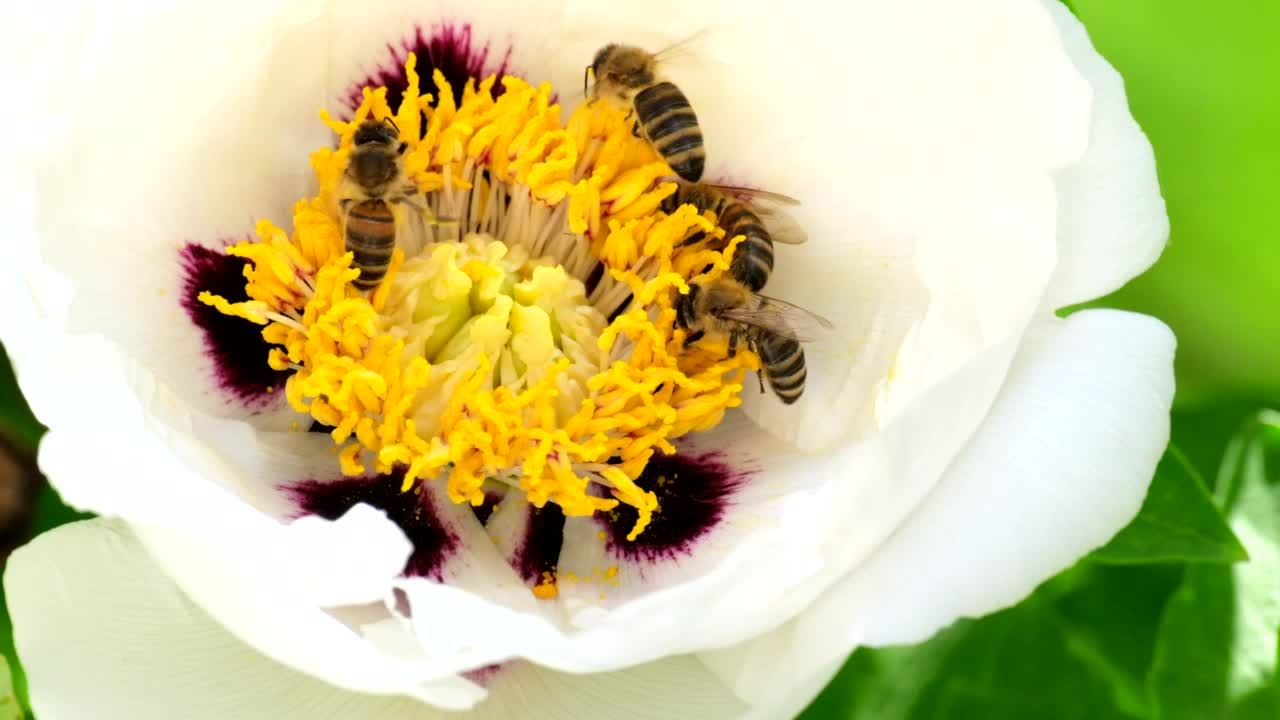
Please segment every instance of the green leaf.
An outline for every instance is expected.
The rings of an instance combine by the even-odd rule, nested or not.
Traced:
[[[0,655],[0,720],[22,720],[26,715],[15,691],[11,679],[10,666],[7,657]]]
[[[1178,450],[1170,447],[1158,467],[1144,503],[1137,516],[1106,545],[1093,553],[1092,559],[1106,563],[1129,564],[1184,561],[1230,563],[1248,559],[1245,550],[1231,530],[1197,472]]]
[[[1256,416],[1260,406],[1266,404],[1254,399],[1230,399],[1194,409],[1175,409],[1172,419],[1170,444],[1178,449],[1197,471],[1200,477],[1216,492],[1218,488],[1217,477],[1223,465],[1224,456],[1228,448],[1237,437],[1239,429]]]
[[[951,652],[970,633],[973,622],[962,621],[922,644],[878,649],[861,648],[854,652],[823,694],[801,716],[801,720],[832,720],[855,717],[859,720],[901,720],[910,717],[912,705],[939,673],[943,671]]]
[[[1275,413],[1265,412],[1247,424],[1230,443],[1219,474],[1218,495],[1228,510],[1232,528],[1250,554],[1250,561],[1229,567],[1208,565],[1192,566],[1165,611],[1148,684],[1160,720],[1198,720],[1221,717],[1280,717],[1275,689],[1277,660],[1277,629],[1280,619],[1280,464],[1270,460],[1280,454],[1280,426]]]
[[[34,449],[45,429],[36,419],[18,388],[12,368],[2,346],[0,346],[0,433],[20,447]],[[5,663],[0,673],[3,677],[3,685],[0,689],[0,720],[23,717],[22,708],[29,707],[25,674],[17,657],[13,639],[13,628],[3,596],[3,588],[0,588],[0,659]],[[60,500],[55,491],[41,478],[31,530],[32,535],[61,524],[89,516],[66,507]]]
[[[1161,607],[1182,576],[1177,566],[1112,567],[1083,565],[1056,577],[1018,606],[977,621],[962,621],[921,645],[881,649],[858,649],[822,696],[802,716],[803,720],[931,720],[943,718],[986,720],[1062,719],[1117,720],[1149,717],[1149,706],[1143,683]]]
[[[23,446],[33,449],[44,431],[43,427],[34,416],[18,388],[12,368],[1,344],[0,347],[0,433],[6,433]]]
[[[1109,685],[1116,708],[1138,717],[1151,717],[1150,699],[1145,688],[1145,680],[1152,658],[1161,612],[1182,580],[1183,566],[1174,564],[1132,566],[1095,564],[1086,562],[1081,564],[1088,579],[1071,592],[1057,599],[1054,608],[1058,621],[1063,627],[1069,652]]]
[[[1262,410],[1245,419],[1226,447],[1216,480],[1216,500],[1230,514],[1247,487],[1254,486],[1254,500],[1259,500],[1262,496],[1257,489],[1274,482],[1275,469],[1280,467],[1280,413],[1273,410]]]
[[[1234,612],[1234,595],[1231,579],[1232,567],[1203,565],[1189,567],[1183,584],[1173,596],[1165,610],[1148,685],[1159,720],[1206,720],[1228,717],[1227,678],[1230,663]]]

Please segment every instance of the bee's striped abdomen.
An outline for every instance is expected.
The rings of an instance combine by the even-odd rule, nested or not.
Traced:
[[[803,394],[807,373],[803,349],[797,340],[776,333],[766,333],[757,341],[755,349],[761,361],[762,369],[773,391],[784,404],[792,404]]]
[[[774,265],[774,254],[772,240],[761,220],[742,203],[734,202],[727,204],[717,222],[725,231],[725,238],[730,239],[739,235],[744,236],[744,240],[735,249],[730,268],[733,277],[751,290],[757,292],[763,288],[770,276]]]
[[[345,248],[354,255],[353,265],[362,271],[354,283],[359,289],[368,290],[377,287],[385,275],[395,248],[396,232],[395,219],[390,207],[382,200],[367,200],[351,207],[347,214],[345,229]]]
[[[638,93],[634,99],[634,108],[640,124],[653,147],[682,179],[688,182],[698,182],[702,176],[705,164],[705,153],[702,133],[690,102],[681,90],[671,82],[660,82]]]

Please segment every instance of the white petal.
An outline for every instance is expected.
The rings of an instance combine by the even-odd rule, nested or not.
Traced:
[[[778,667],[799,678],[846,654],[854,646],[920,642],[956,618],[983,615],[1018,601],[1040,583],[1113,535],[1137,511],[1168,438],[1174,340],[1167,327],[1148,317],[1111,311],[1085,311],[1064,320],[1045,319],[1030,333],[999,399],[982,428],[927,499],[868,560],[846,576],[802,615],[774,632],[739,647],[715,653],[709,660],[748,700],[758,701],[765,680],[788,683],[777,676]]]
[[[798,197],[804,204],[794,213],[810,233],[808,246],[777,248],[778,265],[766,291],[831,318],[839,330],[830,341],[806,346],[810,373],[806,398],[790,407],[750,392],[744,400],[748,414],[803,448],[817,449],[880,425],[872,401],[894,364],[899,407],[986,349],[1020,333],[1037,305],[1054,265],[1054,201],[1051,174],[1083,153],[1088,125],[1088,89],[1063,53],[1048,15],[1038,6],[1000,0],[952,4],[918,1],[846,3],[837,8],[810,3],[657,1],[623,8],[581,0],[568,6],[561,63],[551,77],[558,87],[581,81],[583,64],[603,41],[623,39],[657,49],[704,31],[678,53],[668,70],[694,104],[707,139],[708,178],[758,185]],[[802,44],[802,53],[771,49]]]
[[[5,592],[15,624],[15,640],[28,677],[34,711],[47,720],[167,718],[311,718],[430,719],[456,716],[407,698],[352,693],[278,664],[240,642],[185,597],[119,521],[95,520],[68,525],[45,534],[12,556],[5,574]],[[514,720],[533,717],[654,720],[684,715],[712,720],[738,716],[745,706],[695,658],[683,656],[607,674],[567,676],[526,663],[512,663],[492,672],[488,681],[490,697],[471,716],[487,720]]]
[[[1048,310],[1085,301],[1113,291],[1156,261],[1169,235],[1169,223],[1157,179],[1155,162],[1151,145],[1129,111],[1122,77],[1095,51],[1083,26],[1058,0],[1043,0],[1058,26],[1064,46],[1079,72],[1087,78],[1095,91],[1089,149],[1077,164],[1060,172],[1055,179],[1059,206],[1059,261],[1043,304]]]
[[[488,684],[491,695],[477,710],[480,717],[507,720],[528,720],[538,718],[553,718],[569,720],[667,720],[671,718],[696,718],[700,720],[724,720],[741,717],[746,707],[695,658],[686,655],[637,666],[613,673],[574,675],[559,673],[525,662],[513,663],[496,671],[493,681]]]
[[[772,720],[776,718],[795,718],[824,690],[844,664],[845,659],[841,658],[814,672],[807,678],[793,683],[775,682],[770,684],[764,698],[755,702],[748,714],[744,715],[741,720]]]
[[[178,251],[187,241],[207,245],[249,234],[257,217],[285,222],[291,206],[314,182],[304,158],[328,140],[329,132],[314,115],[324,103],[324,78],[309,67],[325,57],[329,28],[318,3],[284,0],[165,10],[136,5],[94,15],[94,37],[107,38],[96,46],[73,116],[53,147],[30,158],[28,182],[35,182],[31,207],[20,209],[38,234],[39,260],[66,276],[77,290],[66,320],[72,332],[100,332],[120,343],[192,403],[211,412],[245,415],[245,409],[216,388],[200,335],[180,305],[182,293]],[[32,53],[34,63],[63,50],[59,42]],[[57,86],[72,78],[44,78]]]
[[[401,573],[412,548],[402,531],[381,511],[364,504],[355,506],[336,521],[328,521],[316,516],[302,517],[292,523],[285,534],[284,544],[288,558],[297,561],[293,568],[306,592],[322,608],[382,601],[387,595],[391,580]]]
[[[51,428],[40,446],[41,466],[71,505],[128,518],[152,547],[158,559],[198,603],[257,650],[291,666],[352,689],[411,694],[445,705],[432,676],[422,656],[408,661],[384,656],[320,606],[341,599],[389,597],[393,575],[405,556],[402,533],[379,513],[365,513],[349,522],[304,526],[320,542],[300,543],[293,528],[245,503],[240,494],[252,495],[239,476],[195,437],[193,427],[206,437],[216,429],[233,438],[250,430],[243,424],[190,414],[180,431],[156,420],[156,413],[176,422],[182,406],[154,382],[137,384],[147,375],[100,338],[81,335],[42,345],[52,352],[41,362],[29,357],[18,366],[36,412]],[[337,562],[324,551],[336,545],[363,549],[358,562]],[[119,377],[134,377],[135,386],[151,390],[141,399]],[[23,357],[41,344],[24,345],[17,354]],[[258,451],[250,441],[242,446],[250,456]]]
[[[6,75],[6,87],[13,97],[22,97],[29,107],[39,107],[41,112],[11,114],[2,121],[7,137],[22,137],[22,142],[12,144],[9,165],[17,157],[40,154],[56,143],[59,136],[80,110],[78,103],[84,90],[91,87],[95,64],[92,60],[104,39],[102,23],[96,22],[91,0],[72,0],[54,10],[45,5],[7,6],[3,25],[0,29],[0,66],[8,68],[40,68],[31,72],[11,72]],[[50,78],[59,78],[61,82],[49,82]]]
[[[361,628],[391,617],[380,605],[357,615],[330,614],[321,609],[319,601],[333,599],[337,593],[331,589],[319,598],[310,593],[338,584],[299,581],[279,556],[269,552],[275,539],[252,527],[218,537],[151,525],[134,524],[133,530],[158,564],[204,610],[249,645],[273,659],[338,686],[357,691],[404,694],[444,706],[466,708],[479,699],[477,693],[459,693],[457,679],[451,670],[437,670],[438,665],[420,653],[407,654],[391,646],[385,638],[374,642],[362,636]],[[314,547],[308,547],[310,561],[303,564],[304,569],[319,566]],[[383,576],[382,598],[391,597],[391,579]]]
[[[15,642],[28,678],[34,711],[45,720],[169,718],[180,717],[192,720],[304,718],[443,718],[452,716],[410,698],[359,694],[344,690],[274,662],[238,640],[187,599],[119,521],[97,520],[72,524],[50,531],[12,555],[5,573],[5,592],[15,629]]]

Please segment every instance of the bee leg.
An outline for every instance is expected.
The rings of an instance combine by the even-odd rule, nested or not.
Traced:
[[[340,209],[346,212],[355,201],[353,198],[348,198],[340,201],[339,202]]]
[[[706,235],[704,231],[698,231],[675,246],[678,248],[695,244],[705,239]]]
[[[683,348],[688,350],[688,347],[702,338],[705,334],[705,330],[699,330],[685,337],[683,344]]]
[[[764,395],[765,391],[764,374],[763,369],[757,371],[757,376],[759,384],[760,393]]]
[[[636,138],[641,138],[640,129],[640,123],[636,118],[631,127],[631,135]],[[624,121],[632,121],[635,116],[635,111],[633,106],[624,118]]]
[[[405,195],[400,198],[399,202],[419,212],[425,212],[426,210],[425,206],[421,205],[413,201],[416,200],[416,195]]]
[[[728,354],[729,359],[735,357],[738,349],[738,345],[740,341],[741,331],[735,330],[730,333],[729,339]]]

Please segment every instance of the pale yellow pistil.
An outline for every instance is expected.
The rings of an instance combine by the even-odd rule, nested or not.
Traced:
[[[246,259],[248,301],[236,304],[205,292],[200,298],[221,311],[265,326],[262,335],[275,347],[267,360],[274,369],[291,370],[285,394],[294,408],[333,428],[342,472],[352,475],[405,468],[404,491],[418,481],[443,481],[451,500],[481,505],[486,481],[510,485],[537,506],[554,501],[569,515],[587,515],[626,503],[639,513],[630,538],[641,532],[658,509],[655,495],[635,484],[653,452],[674,452],[673,439],[717,425],[726,409],[738,405],[746,370],[758,367],[754,355],[687,350],[675,325],[673,294],[726,272],[737,238],[722,253],[682,242],[696,232],[723,239],[713,215],[685,205],[669,215],[658,208],[676,187],[662,179],[673,174],[647,144],[635,138],[623,113],[603,105],[580,106],[563,127],[550,88],[504,77],[504,94],[492,99],[493,78],[468,85],[459,103],[438,73],[439,100],[420,95],[412,56],[406,66],[410,84],[395,115],[385,101],[385,89],[366,90],[363,103],[349,124],[323,117],[340,136],[339,150],[320,149],[311,156],[321,190],[295,206],[292,235],[263,220],[258,239],[227,250]],[[393,117],[408,148],[403,161],[434,215],[467,219],[459,226],[430,228],[419,248],[401,245],[382,284],[367,297],[351,284],[360,272],[344,249],[341,217],[334,195],[360,121]],[[582,282],[600,260],[608,270],[589,296]]]

